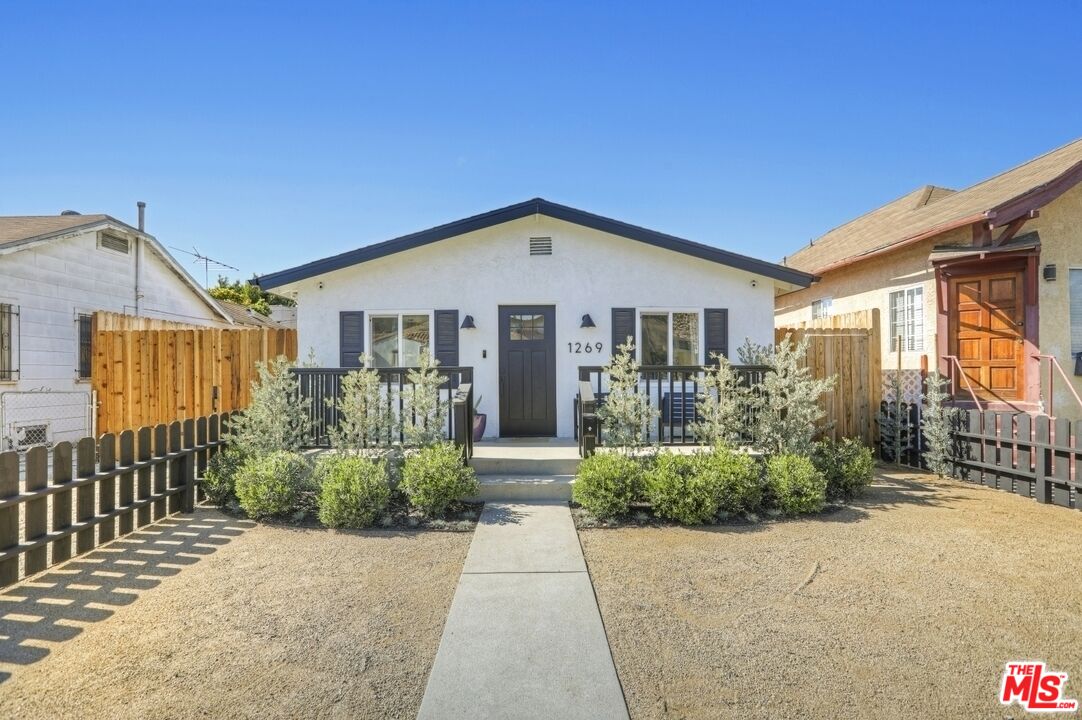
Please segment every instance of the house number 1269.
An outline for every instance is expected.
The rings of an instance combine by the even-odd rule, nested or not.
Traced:
[[[593,343],[571,342],[567,342],[569,353],[576,354],[580,354],[585,353],[590,354],[595,352],[600,353],[602,352],[603,344],[600,342]]]

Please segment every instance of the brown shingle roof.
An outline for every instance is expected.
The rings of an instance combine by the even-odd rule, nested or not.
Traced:
[[[279,328],[282,326],[270,318],[262,315],[241,304],[230,301],[222,300],[217,300],[218,305],[239,325],[260,327]]]
[[[102,214],[86,215],[24,216],[0,217],[0,246],[18,242],[41,236],[45,236],[110,220],[109,216]]]
[[[932,186],[925,186],[830,231],[786,259],[785,265],[809,272],[818,273],[905,242],[931,236],[958,227],[975,222],[1006,204],[1041,188],[1071,171],[1077,171],[1082,164],[1082,138],[958,192]]]

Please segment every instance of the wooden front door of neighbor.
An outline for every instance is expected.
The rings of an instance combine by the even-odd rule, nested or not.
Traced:
[[[950,280],[950,305],[949,324],[950,352],[956,356],[975,393],[981,400],[1020,400],[1024,398],[1024,314],[1023,271],[1012,271],[992,274],[957,277]],[[968,396],[968,386],[958,377],[953,391],[963,397]]]
[[[499,379],[500,389],[499,406],[500,412],[499,421],[500,435],[505,437],[526,436],[552,436],[556,435],[555,310],[554,306],[500,306],[499,311]]]

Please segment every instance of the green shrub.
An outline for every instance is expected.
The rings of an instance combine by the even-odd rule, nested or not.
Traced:
[[[452,443],[445,442],[423,448],[405,458],[399,488],[409,497],[411,504],[420,509],[427,515],[442,515],[450,503],[458,499],[474,494],[478,491],[478,484],[473,470],[463,464],[461,450]]]
[[[708,452],[695,455],[696,466],[695,471],[699,477],[698,484],[715,487],[719,509],[731,514],[757,512],[761,506],[763,495],[762,469],[758,459],[748,454],[736,452],[725,446],[719,446]]]
[[[825,503],[826,479],[809,458],[800,455],[782,454],[771,457],[767,463],[767,481],[778,508],[786,514],[793,515],[818,512],[822,509]]]
[[[235,495],[235,486],[236,474],[247,459],[244,453],[238,447],[230,446],[214,455],[209,461],[201,483],[202,488],[207,500],[212,503],[221,506],[226,505]]]
[[[302,455],[285,451],[277,451],[267,455],[250,457],[236,473],[235,491],[241,507],[251,518],[282,517],[302,509],[306,492],[311,490],[311,464]]]
[[[390,496],[390,488],[387,481],[387,462],[353,455],[328,454],[320,458],[316,465],[314,475],[319,488],[318,515],[321,522],[329,527],[361,528],[370,526],[381,516],[388,504]]]
[[[641,463],[625,455],[617,453],[597,453],[581,462],[573,489],[573,500],[598,518],[606,519],[627,513],[630,504],[640,493],[642,482],[642,467]]]
[[[718,484],[713,473],[700,472],[700,461],[690,455],[663,453],[658,455],[654,464],[646,471],[645,478],[646,493],[656,515],[688,525],[701,524],[711,521],[718,512]]]
[[[826,496],[831,499],[851,499],[861,493],[871,482],[873,478],[875,463],[872,451],[859,441],[851,438],[846,438],[838,442],[828,440],[817,443],[812,458],[816,468],[826,477]]]

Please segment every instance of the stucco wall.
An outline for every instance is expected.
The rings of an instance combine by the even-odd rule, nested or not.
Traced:
[[[893,253],[882,255],[823,275],[822,280],[807,289],[779,296],[776,303],[775,319],[777,326],[798,325],[811,320],[812,301],[832,296],[832,312],[836,314],[879,307],[881,316],[884,369],[896,367],[897,354],[889,352],[889,292],[920,284],[924,287],[925,305],[924,325],[925,343],[923,352],[902,352],[902,368],[913,371],[920,369],[921,355],[927,355],[929,368],[936,366],[936,286],[928,256],[934,246],[948,244],[968,244],[972,242],[972,230],[966,226]],[[1040,210],[1040,216],[1029,221],[1019,230],[1019,234],[1038,231],[1041,239],[1040,265],[1056,264],[1059,278],[1054,283],[1038,279],[1040,352],[1055,355],[1070,376],[1075,362],[1070,353],[1070,329],[1068,271],[1069,267],[1082,268],[1082,186],[1077,186]],[[1082,419],[1082,411],[1061,379],[1057,377],[1054,400],[1057,413]],[[1071,377],[1071,383],[1082,396],[1082,378]],[[1042,376],[1042,392],[1047,396],[1047,380]]]
[[[296,291],[300,356],[305,357],[311,347],[319,365],[338,366],[340,310],[364,310],[368,319],[373,312],[454,309],[473,316],[478,329],[460,331],[460,364],[475,367],[475,391],[484,397],[481,411],[489,414],[487,435],[498,436],[498,307],[502,305],[554,305],[556,309],[556,364],[557,435],[572,436],[572,402],[577,389],[578,365],[601,365],[609,359],[611,336],[611,307],[685,309],[730,308],[730,347],[734,349],[747,337],[760,344],[773,341],[774,281],[746,272],[542,216],[517,220],[274,289],[285,295]],[[529,256],[529,237],[552,237],[552,256]],[[571,354],[568,342],[603,343],[602,354]],[[598,327],[580,329],[581,317],[588,312]]]
[[[1068,269],[1082,267],[1082,184],[1067,192],[1042,209],[1040,217],[1026,224],[1024,231],[1034,227],[1039,229],[1041,240],[1040,266],[1055,264],[1058,272],[1057,280],[1052,282],[1039,279],[1040,325],[1040,344],[1042,353],[1055,355],[1067,373],[1076,392],[1082,397],[1082,378],[1073,376],[1074,359],[1071,355]],[[1056,378],[1053,410],[1058,414],[1082,420],[1082,410],[1060,378]],[[1047,380],[1042,379],[1042,387],[1047,394]]]

